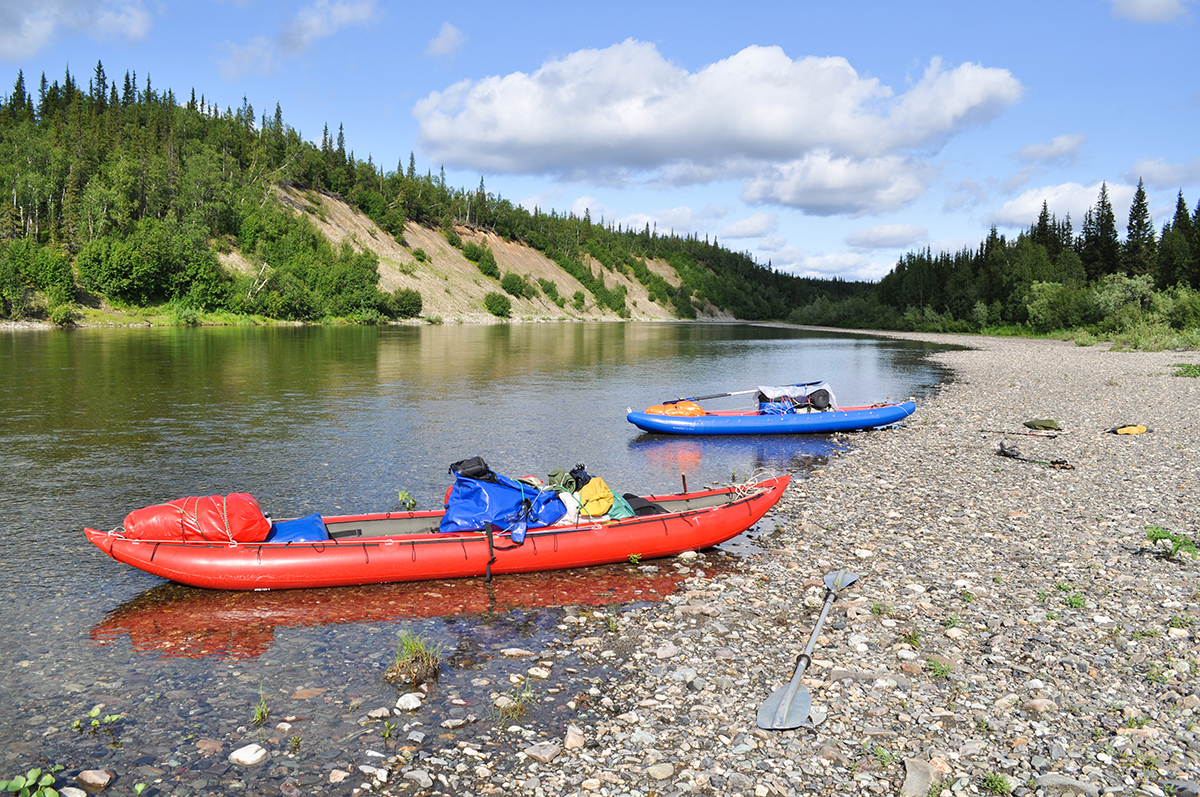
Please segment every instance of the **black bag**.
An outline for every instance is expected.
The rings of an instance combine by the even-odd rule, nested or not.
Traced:
[[[627,493],[622,496],[637,516],[644,516],[669,513],[666,509],[660,505],[644,498],[631,493]]]
[[[591,479],[590,475],[586,472],[584,464],[577,464],[577,466],[569,472],[570,476],[575,480],[575,492],[581,490]]]
[[[494,483],[498,482],[496,475],[481,457],[472,457],[451,464],[448,472],[452,475],[460,475],[465,477]]]
[[[822,411],[829,409],[831,405],[831,399],[829,391],[823,389],[819,389],[814,391],[807,396],[808,403],[817,410]]]

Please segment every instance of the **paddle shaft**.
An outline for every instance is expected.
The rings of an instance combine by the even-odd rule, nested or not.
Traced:
[[[675,399],[665,401],[664,404],[671,404],[686,401],[697,401],[748,394],[757,392],[757,390],[748,390],[744,391],[734,392]]]
[[[816,639],[830,610],[836,595],[836,590],[828,589],[823,607],[813,631],[804,651],[797,659],[797,666],[794,674],[781,697],[772,724],[773,728],[782,726],[786,718],[790,705],[797,691],[802,688],[801,679],[807,667],[811,662],[811,654],[815,646]]]
[[[686,401],[696,401],[749,394],[759,392],[757,389],[749,390],[684,398],[664,401],[663,404],[671,404]],[[807,383],[797,383],[788,386],[807,387],[819,384],[821,382],[811,382]]]

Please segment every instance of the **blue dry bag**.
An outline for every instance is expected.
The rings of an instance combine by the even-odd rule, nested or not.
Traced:
[[[539,490],[533,486],[515,481],[484,467],[485,473],[474,467],[470,473],[479,475],[464,475],[463,469],[451,466],[456,479],[446,502],[446,511],[440,523],[440,532],[479,531],[492,524],[509,533],[514,543],[523,543],[527,526],[539,526],[552,525],[566,513],[566,507],[552,490]]]

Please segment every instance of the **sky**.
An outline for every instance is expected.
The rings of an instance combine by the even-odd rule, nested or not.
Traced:
[[[260,117],[281,106],[284,121],[313,143],[343,127],[347,149],[389,171],[407,167],[411,153],[420,173],[445,171],[450,186],[485,189],[531,210],[589,213],[593,221],[705,237],[781,271],[809,277],[878,280],[908,251],[976,248],[992,226],[1011,238],[1034,222],[1044,201],[1060,220],[1069,215],[1076,233],[1105,183],[1123,236],[1135,187],[1142,179],[1157,227],[1171,218],[1179,191],[1194,210],[1200,193],[1200,0],[1011,0],[1001,3],[875,1],[587,3],[513,2],[388,3],[381,0],[0,0],[0,93],[10,93],[19,69],[34,92],[42,75],[60,82],[67,68],[85,86],[99,61],[119,86],[126,71],[185,102],[192,92],[223,109],[249,103]]]

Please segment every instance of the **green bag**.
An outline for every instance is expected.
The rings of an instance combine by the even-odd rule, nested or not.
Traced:
[[[576,491],[576,483],[574,478],[569,471],[562,469],[555,469],[548,474],[549,486],[557,488],[573,493]]]

